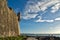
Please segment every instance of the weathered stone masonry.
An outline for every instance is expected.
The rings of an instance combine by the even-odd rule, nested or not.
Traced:
[[[20,35],[18,23],[18,17],[14,12],[13,10],[8,8],[7,3],[7,1],[5,0],[0,0],[0,35],[1,37],[10,36],[15,36]]]

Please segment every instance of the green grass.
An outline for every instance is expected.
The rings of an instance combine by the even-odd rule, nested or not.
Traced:
[[[3,37],[5,38],[1,37],[0,40],[23,40],[24,36],[19,36],[15,37]]]

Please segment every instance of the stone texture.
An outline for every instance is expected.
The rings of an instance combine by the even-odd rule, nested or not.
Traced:
[[[33,37],[30,37],[25,40],[39,40]]]
[[[18,17],[13,10],[14,9],[9,9],[7,5],[7,1],[5,0],[0,0],[0,35],[1,37],[10,36],[15,36],[20,35],[18,23]]]

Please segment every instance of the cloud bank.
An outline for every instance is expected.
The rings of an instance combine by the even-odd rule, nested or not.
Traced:
[[[48,8],[48,7],[52,6],[51,9],[53,9],[49,12],[53,13],[57,12],[60,8],[60,0],[44,0],[46,1],[40,0],[41,1],[37,0],[29,0],[26,5],[24,11],[24,16],[22,18],[26,20],[28,20],[32,18],[34,19],[35,18],[39,15],[38,12],[42,12],[40,11],[45,12]],[[38,19],[34,22],[53,22],[57,20],[60,20],[60,18],[52,19],[53,20],[46,19],[48,20],[43,20],[41,19],[42,17]],[[46,13],[40,13],[43,14],[39,16],[41,16]]]

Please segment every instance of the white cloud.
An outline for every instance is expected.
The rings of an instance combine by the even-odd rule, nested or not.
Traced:
[[[43,1],[33,0],[29,0],[26,5],[25,9],[24,10],[24,14],[23,19],[28,19],[35,18],[38,14],[38,12],[42,11],[44,12],[40,14],[42,14],[41,17],[44,13],[45,14],[46,11],[45,10],[49,7],[55,4],[57,5],[54,6],[52,7],[52,11],[50,12],[54,12],[59,9],[60,2],[59,4],[60,1],[58,0],[47,0]],[[38,21],[43,22],[53,22],[53,20],[42,20],[40,19],[35,22],[40,22]],[[57,3],[58,4],[56,4],[56,3]],[[59,6],[58,7],[56,6]],[[31,14],[30,15],[30,13],[31,13]]]
[[[47,1],[41,1],[43,2],[37,1],[37,3],[34,1],[28,1],[26,7],[27,10],[26,11],[30,10],[30,12],[34,12],[45,11],[47,8],[48,7],[54,4],[59,2],[59,0],[51,0]],[[34,5],[31,5],[32,4]]]
[[[34,22],[54,22],[54,20],[43,20],[39,19]]]
[[[57,3],[56,5],[52,7],[52,11],[50,12],[54,13],[60,9],[60,3]]]
[[[49,22],[60,21],[60,18],[56,18],[51,20],[42,20],[41,16],[38,16],[39,19],[34,22]]]
[[[46,7],[41,8],[42,11],[44,11],[48,8]]]
[[[54,22],[54,20],[44,20],[47,22]]]
[[[29,19],[34,18],[39,14],[28,14],[24,16],[23,15],[23,19],[27,19],[25,20]]]
[[[41,20],[39,19],[34,22],[45,22],[45,20]]]
[[[48,1],[41,3],[43,4],[38,3],[41,5],[39,5],[42,11],[44,11],[49,7],[52,5],[53,5],[59,2],[59,0],[49,0],[51,1],[46,2]]]
[[[58,20],[56,21],[60,20],[60,18],[56,18],[55,20]]]
[[[42,2],[36,0],[29,0],[26,5],[26,7],[25,7],[25,11],[27,11],[27,14],[28,12],[35,12],[36,13],[40,11],[45,11],[47,9],[47,7],[51,6],[51,5],[53,5],[59,2],[59,0],[47,0],[47,1],[42,1]],[[35,2],[36,1],[36,2]],[[36,3],[37,2],[37,3]],[[25,12],[24,12],[25,13]]]
[[[58,10],[53,10],[50,12],[54,13]]]

